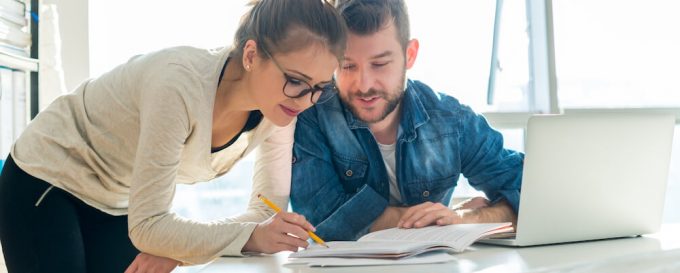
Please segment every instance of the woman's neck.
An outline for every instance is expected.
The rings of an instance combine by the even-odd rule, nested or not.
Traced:
[[[248,119],[249,112],[257,109],[250,94],[249,78],[249,74],[241,71],[237,62],[228,62],[223,75],[217,87],[213,109],[212,132],[212,136],[211,147],[220,147],[224,145],[241,131]]]
[[[214,118],[228,116],[234,113],[248,112],[254,110],[258,110],[251,96],[250,87],[248,83],[250,75],[242,70],[238,63],[231,59],[227,64],[223,75],[217,88],[216,93],[213,115]]]

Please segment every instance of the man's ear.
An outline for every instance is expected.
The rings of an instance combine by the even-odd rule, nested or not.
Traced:
[[[408,69],[412,68],[416,60],[418,54],[419,44],[418,40],[416,39],[412,39],[408,42],[406,50],[406,69]]]
[[[248,40],[245,44],[243,50],[242,62],[244,70],[249,71],[251,71],[255,63],[255,58],[257,55],[257,43],[253,40]]]

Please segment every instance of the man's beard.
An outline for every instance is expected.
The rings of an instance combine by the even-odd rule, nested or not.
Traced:
[[[340,96],[343,102],[358,119],[368,124],[376,123],[383,120],[391,113],[395,110],[401,101],[405,92],[404,91],[404,76],[400,82],[399,86],[391,93],[392,95],[384,90],[370,89],[364,93],[358,91],[350,93],[348,97]],[[383,111],[380,115],[370,118],[361,117],[361,112],[351,102],[355,99],[374,97],[374,95],[387,101],[387,103]]]

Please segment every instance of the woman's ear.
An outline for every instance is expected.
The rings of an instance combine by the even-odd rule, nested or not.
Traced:
[[[406,69],[408,69],[412,68],[414,64],[417,57],[419,47],[419,43],[417,39],[412,39],[408,42],[406,50]]]
[[[243,54],[242,58],[243,68],[248,72],[252,70],[255,63],[255,58],[257,55],[257,43],[253,40],[248,40],[245,44],[243,50]]]

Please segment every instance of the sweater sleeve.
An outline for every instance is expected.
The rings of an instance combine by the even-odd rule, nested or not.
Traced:
[[[288,207],[291,177],[293,137],[296,122],[292,122],[289,126],[276,128],[270,136],[266,138],[256,151],[252,191],[247,212],[230,219],[235,222],[261,222],[267,219],[273,215],[274,211],[264,204],[256,195],[262,194],[278,206],[285,211]]]
[[[184,88],[190,88],[196,84],[187,75],[186,70],[181,73],[160,75],[145,80],[139,101],[140,123],[140,131],[131,182],[128,222],[129,235],[133,243],[140,251],[177,260],[187,264],[198,264],[208,262],[224,253],[239,255],[242,247],[248,239],[257,223],[235,222],[228,219],[208,223],[189,220],[170,212],[171,204],[174,196],[176,178],[185,141],[190,134],[191,120],[190,101],[183,95],[187,93]]]

